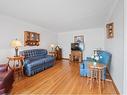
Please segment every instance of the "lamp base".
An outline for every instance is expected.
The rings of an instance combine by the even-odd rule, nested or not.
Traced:
[[[18,47],[16,47],[15,50],[15,57],[18,57]]]
[[[13,56],[15,57],[19,57],[19,55],[17,56]]]

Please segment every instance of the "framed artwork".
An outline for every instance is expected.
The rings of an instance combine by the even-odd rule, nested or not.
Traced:
[[[79,35],[81,36],[74,36],[74,42],[77,43],[84,43],[84,35]]]
[[[114,24],[112,23],[108,23],[107,25],[106,23],[106,27],[107,37],[108,39],[111,38],[115,37],[114,36],[114,29],[113,31]]]
[[[24,46],[39,46],[40,40],[40,34],[36,32],[24,31]]]

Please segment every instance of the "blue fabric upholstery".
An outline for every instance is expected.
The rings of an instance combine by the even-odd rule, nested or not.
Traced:
[[[101,59],[100,57],[99,63],[106,64],[104,65],[110,64],[111,60],[111,54],[109,52],[105,51],[98,51],[98,55],[102,57]]]
[[[33,50],[28,50],[20,51],[20,55],[25,56],[24,65],[24,69],[25,73],[27,76],[31,76],[41,71],[50,67],[54,65],[55,58],[53,56],[47,55],[47,50],[43,49],[31,49]]]
[[[41,56],[42,57],[46,55],[47,55],[47,50],[43,49],[32,49],[30,50],[25,50],[20,52],[21,55],[25,56],[25,58],[38,57],[39,56],[40,57]]]
[[[106,79],[106,69],[107,65],[109,69],[109,67],[111,62],[111,56],[112,56],[109,52],[100,50],[98,51],[97,52],[99,57],[100,57],[98,62],[101,64],[104,64],[105,65],[104,72],[103,76],[102,77],[103,80]],[[88,69],[88,64],[92,61],[94,61],[89,57],[87,57],[87,59],[83,61],[80,65],[80,76],[90,76],[89,67]]]
[[[80,64],[80,75],[83,76],[87,76],[89,74],[89,70],[87,69],[88,65],[87,67],[89,61],[88,60],[84,60],[83,63]]]

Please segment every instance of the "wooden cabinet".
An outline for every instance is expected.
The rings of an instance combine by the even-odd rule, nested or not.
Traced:
[[[107,38],[110,39],[108,38],[113,38],[114,36],[113,23],[110,23],[106,25]]]
[[[63,59],[62,58],[62,49],[57,46],[56,45],[55,51],[56,55],[56,59],[59,60]]]
[[[80,51],[76,50],[72,50],[70,56],[70,61],[82,62],[83,57],[83,53]]]
[[[24,46],[39,46],[40,38],[40,34],[35,32],[24,31]]]
[[[62,59],[62,50],[61,49],[59,50],[55,50],[56,54],[56,59],[58,60]]]

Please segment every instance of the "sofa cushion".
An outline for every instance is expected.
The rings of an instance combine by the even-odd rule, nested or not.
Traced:
[[[46,60],[42,57],[38,57],[40,56],[36,57],[27,58],[24,62],[25,65],[30,64],[32,65],[30,66],[35,66],[41,64],[43,64],[45,61]]]
[[[43,59],[38,59],[30,61],[30,64],[35,65],[42,64],[46,61]]]
[[[44,60],[45,58],[45,63],[50,62],[55,60],[55,58],[49,55],[45,56]]]
[[[110,64],[111,60],[111,54],[109,52],[105,51],[98,51],[98,55],[102,57],[99,59],[99,63],[106,64],[104,65],[109,64]]]
[[[31,62],[32,61],[39,60],[45,58],[42,56],[35,56],[37,57],[33,57],[25,59],[25,60],[29,60]]]
[[[43,49],[31,49],[33,50],[28,50],[20,51],[20,55],[25,56],[25,58],[37,57],[38,56],[43,56],[47,55],[47,50]]]

